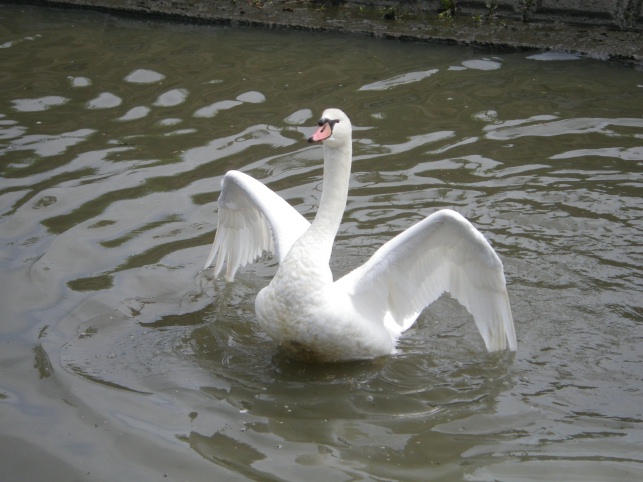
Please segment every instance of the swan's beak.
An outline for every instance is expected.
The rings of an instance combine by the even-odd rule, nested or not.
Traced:
[[[332,125],[328,122],[321,124],[312,136],[308,138],[308,142],[313,143],[311,142],[316,142],[323,141],[329,138],[332,134]]]

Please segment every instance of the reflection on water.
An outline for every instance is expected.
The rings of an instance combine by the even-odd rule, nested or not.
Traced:
[[[641,413],[641,248],[643,132],[641,72],[563,54],[504,53],[336,36],[181,25],[82,12],[0,7],[0,169],[0,247],[2,270],[0,450],[16,463],[2,468],[10,480],[83,478],[137,480],[274,480],[527,480],[537,471],[542,479],[629,480],[643,477]],[[200,271],[213,237],[219,181],[228,168],[240,169],[264,181],[310,218],[314,215],[321,186],[321,148],[305,143],[321,111],[330,105],[345,109],[354,123],[354,161],[348,205],[331,263],[338,276],[361,264],[384,241],[440,207],[456,208],[483,231],[504,261],[519,343],[518,354],[486,354],[469,314],[448,296],[436,302],[401,340],[398,354],[368,362],[327,366],[304,365],[286,358],[254,322],[254,295],[273,275],[276,263],[269,257],[244,269],[231,285]]]

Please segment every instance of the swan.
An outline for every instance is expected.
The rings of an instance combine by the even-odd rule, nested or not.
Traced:
[[[237,269],[253,261],[265,251],[273,252],[280,264],[275,276],[257,295],[255,303],[256,316],[260,326],[294,358],[312,362],[333,362],[369,359],[394,353],[397,340],[414,322],[423,309],[447,291],[471,312],[488,351],[517,350],[517,343],[501,260],[479,231],[458,212],[447,209],[437,211],[381,246],[366,263],[334,282],[329,265],[332,247],[346,206],[352,157],[352,126],[347,114],[338,109],[327,109],[323,113],[317,129],[307,141],[322,143],[324,152],[323,187],[317,214],[311,223],[279,196],[260,182],[245,174],[233,170],[225,173],[218,202],[218,224],[213,244],[204,269],[213,265],[215,279],[226,264],[226,281],[233,281]]]

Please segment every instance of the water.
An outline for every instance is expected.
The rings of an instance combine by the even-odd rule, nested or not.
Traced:
[[[527,480],[637,480],[643,478],[642,305],[643,74],[617,65],[565,56],[497,52],[339,36],[188,25],[113,17],[107,14],[1,6],[0,11],[0,244],[2,320],[0,326],[0,466],[4,480]],[[314,214],[321,184],[321,148],[305,143],[323,108],[341,106],[354,121],[355,159],[347,209],[334,252],[333,269],[339,275],[362,263],[384,241],[440,207],[452,207],[466,216],[486,235],[504,261],[519,343],[518,354],[488,355],[469,315],[447,296],[431,306],[402,338],[397,355],[354,364],[317,366],[290,361],[254,323],[254,295],[273,275],[276,263],[269,257],[242,270],[229,286],[201,269],[214,234],[219,181],[228,168],[240,169],[264,181],[310,218]]]

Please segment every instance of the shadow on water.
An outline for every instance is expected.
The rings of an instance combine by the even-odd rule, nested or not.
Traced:
[[[114,313],[83,323],[76,338],[61,348],[62,367],[92,382],[133,393],[176,400],[176,392],[193,392],[179,403],[189,412],[190,432],[176,436],[206,459],[250,478],[272,478],[283,472],[283,463],[294,464],[293,478],[304,475],[310,467],[318,467],[322,476],[345,474],[347,460],[352,467],[347,473],[392,477],[391,467],[411,478],[419,478],[432,465],[451,475],[457,470],[438,457],[427,462],[427,455],[436,443],[432,428],[471,413],[493,415],[498,395],[513,387],[512,354],[484,354],[471,321],[459,327],[469,340],[445,326],[454,322],[431,323],[427,320],[401,344],[398,355],[368,361],[330,365],[305,364],[288,358],[253,322],[253,296],[257,288],[254,276],[242,276],[232,285],[217,284],[220,289],[212,304],[185,315],[160,315],[156,321],[132,323],[146,310],[142,302],[135,318]],[[445,331],[437,340],[448,340],[442,347],[431,338],[433,329]],[[453,310],[453,302],[446,300],[437,309]],[[188,404],[190,399],[198,400],[197,406]],[[219,423],[204,423],[214,417]],[[472,448],[469,441],[460,450]],[[454,361],[453,354],[464,362]]]
[[[512,387],[511,355],[487,355],[472,347],[459,351],[465,363],[440,359],[440,352],[428,356],[427,329],[419,329],[414,340],[406,340],[397,355],[368,361],[327,365],[308,364],[290,359],[252,324],[251,306],[240,307],[234,299],[226,301],[227,308],[215,307],[216,318],[191,332],[190,340],[201,367],[230,384],[226,388],[205,386],[199,389],[218,400],[236,408],[242,416],[253,415],[240,429],[210,434],[195,429],[188,438],[190,445],[205,457],[234,469],[250,477],[272,477],[283,472],[272,460],[286,461],[292,469],[291,477],[300,477],[316,466],[323,476],[349,474],[358,477],[422,478],[427,468],[445,463],[437,458],[427,462],[427,456],[436,442],[431,434],[432,427],[469,412],[493,414],[497,395]],[[454,468],[444,467],[445,474],[453,473]]]

